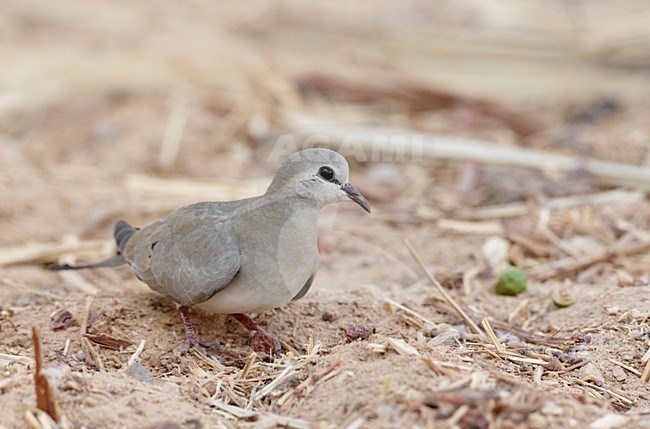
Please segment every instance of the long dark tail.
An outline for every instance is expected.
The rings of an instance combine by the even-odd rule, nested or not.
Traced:
[[[52,271],[69,270],[74,270],[94,268],[113,267],[119,266],[124,264],[127,262],[121,255],[117,255],[107,259],[94,263],[79,265],[68,265],[70,264],[56,265],[48,266],[47,268]]]
[[[116,224],[114,230],[114,237],[119,254],[109,258],[98,262],[74,266],[66,264],[49,266],[48,269],[56,271],[61,270],[72,270],[98,268],[109,267],[114,267],[122,265],[127,262],[122,255],[125,247],[128,241],[137,229],[134,228],[124,221],[119,220]]]
[[[114,230],[114,237],[116,244],[118,250],[120,254],[124,254],[124,249],[127,243],[131,237],[137,230],[124,221],[121,220],[116,223]]]

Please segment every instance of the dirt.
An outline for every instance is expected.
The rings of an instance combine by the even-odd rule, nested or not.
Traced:
[[[567,74],[585,79],[548,79],[548,61],[533,54],[493,59],[491,49],[468,62],[499,68],[498,76],[484,76],[479,66],[466,71],[451,52],[460,48],[450,39],[431,38],[427,16],[472,39],[464,23],[483,23],[492,16],[483,9],[447,8],[440,18],[423,3],[410,9],[389,0],[375,6],[255,3],[245,7],[235,2],[154,3],[60,2],[8,2],[0,27],[0,87],[7,97],[0,99],[0,258],[31,255],[15,264],[0,263],[0,427],[52,427],[36,422],[32,327],[39,327],[47,376],[53,384],[62,427],[112,428],[289,427],[366,427],[641,428],[650,426],[650,390],[642,380],[650,338],[650,259],[647,248],[621,255],[620,248],[646,241],[650,230],[650,200],[630,188],[606,205],[589,198],[612,189],[579,169],[567,175],[551,167],[534,170],[446,160],[407,159],[401,162],[367,162],[348,152],[352,181],[372,202],[372,216],[352,204],[326,208],[321,212],[319,239],[321,258],[316,283],[304,299],[253,317],[283,344],[282,356],[253,356],[244,328],[231,317],[191,311],[200,335],[223,342],[205,358],[195,354],[181,356],[183,328],[174,303],[148,289],[125,268],[59,273],[46,270],[49,263],[95,260],[113,253],[110,243],[79,250],[91,240],[108,240],[118,218],[142,226],[189,202],[238,198],[261,193],[281,160],[273,155],[282,136],[293,135],[290,118],[297,113],[322,116],[322,123],[349,122],[403,127],[418,131],[483,140],[506,146],[648,166],[647,68],[629,67],[624,55],[599,63],[599,58],[553,50],[558,46],[573,46],[549,9],[545,19],[522,13],[521,31],[556,31],[546,55],[558,55]],[[496,276],[483,249],[494,236],[505,240],[507,251],[502,261],[530,272],[527,291],[513,298],[494,294]],[[405,237],[454,300],[482,327],[478,335],[429,281],[404,244]],[[477,208],[511,203],[524,205],[524,214],[475,220],[462,214]],[[580,261],[595,255],[606,255],[571,272],[541,280],[533,274],[559,260]],[[567,291],[576,303],[558,310],[550,298],[556,291]],[[543,129],[527,136],[511,123],[523,117]],[[30,246],[63,244],[69,249],[36,255]],[[555,198],[585,198],[584,202],[549,210]],[[304,82],[333,85],[326,93],[304,89]],[[495,331],[499,347],[484,333],[483,317]],[[521,69],[536,71],[516,85]]]

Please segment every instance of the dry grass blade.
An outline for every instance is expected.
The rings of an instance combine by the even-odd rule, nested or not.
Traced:
[[[0,353],[0,364],[4,365],[9,364],[14,362],[18,362],[22,364],[29,365],[33,363],[33,360],[29,357],[25,356],[8,354]]]
[[[643,383],[647,383],[650,379],[650,360],[648,360],[645,365],[644,368],[644,369],[641,375],[641,382]]]
[[[536,365],[545,365],[549,364],[545,361],[540,359],[523,357],[514,355],[507,354],[503,356],[504,358],[517,363],[526,363]]]
[[[615,246],[595,255],[591,255],[580,258],[571,257],[553,261],[547,264],[542,265],[529,270],[529,275],[538,280],[543,281],[559,277],[565,276],[599,263],[608,261],[616,257],[627,256],[647,251],[650,247],[650,240],[641,242],[624,245]]]
[[[158,158],[159,165],[164,168],[169,168],[175,161],[181,145],[182,139],[189,114],[186,100],[182,100],[174,105],[168,119]]]
[[[633,405],[635,403],[635,399],[631,397],[624,392],[618,389],[603,387],[575,378],[576,379],[572,379],[579,384],[601,392],[605,392],[612,396],[616,398],[625,404],[629,406]]]
[[[35,408],[29,407],[25,407],[23,416],[28,426],[33,429],[58,429],[62,427],[66,427],[65,425],[61,425],[55,421],[52,417],[42,410]]]
[[[555,347],[559,346],[575,341],[571,339],[568,339],[555,336],[542,336],[527,330],[511,324],[492,319],[491,326],[498,331],[505,332],[512,334],[527,342],[535,344],[540,344]],[[467,313],[471,316],[473,320],[480,321],[484,319],[485,315],[482,313],[477,311],[467,310]]]
[[[42,291],[27,284],[16,280],[4,274],[0,274],[0,282],[5,285],[12,287],[18,288],[29,291],[29,292],[42,297],[46,298],[51,301],[61,300],[61,297],[51,293],[44,291]]]
[[[431,273],[425,265],[409,240],[405,238],[404,242],[412,256],[424,271],[434,286],[439,292],[443,298],[456,312],[474,332],[480,335],[484,334],[477,325],[445,290]]]
[[[270,179],[248,180],[209,180],[174,178],[168,179],[144,175],[129,175],[124,180],[124,185],[129,193],[156,196],[165,196],[166,198],[179,197],[190,200],[199,200],[209,197],[215,200],[232,200],[245,198],[257,195],[269,186]]]
[[[73,287],[84,294],[95,295],[99,293],[100,289],[96,286],[92,284],[85,280],[83,276],[79,272],[73,271],[61,271],[57,274],[65,280],[66,285],[69,285]]]
[[[421,315],[413,310],[401,304],[400,304],[393,300],[388,298],[383,299],[391,305],[398,308],[407,313],[421,320],[431,326],[437,326],[437,324]]]
[[[423,360],[426,364],[428,366],[433,370],[437,370],[438,367],[442,367],[458,371],[463,371],[470,372],[475,371],[475,368],[470,367],[451,363],[442,361],[434,361],[430,354],[423,356]]]
[[[346,145],[346,149],[360,151],[374,155],[378,153],[391,154],[395,160],[407,155],[415,159],[442,159],[477,162],[491,165],[524,167],[537,170],[552,167],[555,171],[568,172],[582,169],[602,183],[618,186],[631,186],[639,189],[650,190],[650,168],[639,166],[566,155],[561,155],[524,148],[502,146],[476,140],[421,133],[403,128],[333,125],[332,121],[295,115],[287,121],[291,127],[301,134],[327,136],[332,146]],[[391,136],[401,136],[400,139],[385,138]]]
[[[194,349],[193,350],[193,356],[208,365],[216,371],[220,372],[225,370],[226,367],[220,362],[218,360],[200,353]]]
[[[575,207],[588,205],[590,206],[616,204],[629,204],[643,200],[644,196],[644,192],[634,191],[629,191],[621,189],[611,190],[584,195],[578,195],[566,197],[558,197],[547,200],[543,203],[543,207],[553,210],[566,210]],[[529,214],[534,207],[528,203],[520,202],[458,210],[454,214],[456,218],[467,220],[481,220],[500,219],[525,216]]]
[[[214,400],[210,402],[214,407],[228,414],[237,419],[250,419],[257,416],[258,414],[257,412],[248,410],[234,405],[227,404],[218,400]]]
[[[459,407],[449,419],[447,422],[448,425],[449,423],[449,427],[455,427],[460,421],[470,410],[470,409],[469,405],[465,404],[464,404]]]
[[[402,339],[386,338],[386,340],[391,347],[398,353],[403,356],[416,356],[420,354],[417,349],[407,343]]]
[[[533,378],[533,382],[536,384],[541,384],[542,378],[544,371],[544,367],[538,364],[535,368]]]
[[[276,388],[285,382],[295,373],[296,369],[294,365],[289,365],[272,381],[259,391],[254,397],[255,400],[258,400],[266,396],[272,392]]]
[[[524,216],[528,214],[530,209],[527,203],[510,203],[509,204],[505,204],[468,209],[463,209],[455,212],[455,217],[466,220],[486,220],[507,218]]]
[[[88,328],[88,324],[90,316],[90,313],[94,299],[94,295],[90,295],[87,299],[84,314],[80,328],[79,335],[80,337],[84,336],[87,332]]]
[[[505,231],[503,225],[497,221],[465,221],[450,219],[439,219],[436,224],[439,229],[459,234],[482,235],[503,235]]]
[[[276,414],[267,413],[263,413],[262,416],[271,420],[272,420],[277,427],[293,429],[309,429],[314,427],[311,423],[305,420],[284,416]]]
[[[500,342],[491,326],[487,317],[485,317],[481,323],[487,335],[494,345],[498,353],[504,353],[505,349],[502,343]]]
[[[243,379],[245,379],[256,361],[256,360],[258,356],[256,352],[252,352],[250,356],[241,372],[239,377]]]
[[[325,369],[318,373],[314,374],[302,382],[291,391],[278,402],[278,405],[283,406],[290,405],[295,397],[301,396],[307,388],[316,385],[320,381],[324,379],[329,375],[341,364],[341,360],[335,357]]]
[[[630,191],[622,189],[615,189],[606,191],[583,195],[576,195],[565,197],[552,198],[544,203],[544,207],[553,210],[566,210],[574,207],[619,204],[623,205],[630,204],[641,201],[645,198],[645,193],[638,191]]]
[[[608,361],[636,375],[640,377],[642,374],[641,372],[617,360],[609,358]]]
[[[123,369],[128,369],[133,365],[140,354],[144,349],[146,341],[142,340],[139,345],[135,352],[133,354],[128,361],[126,367]]]
[[[105,368],[103,362],[99,353],[88,338],[82,335],[81,340],[83,347],[93,360],[97,366],[99,371],[104,372]]]
[[[643,363],[647,363],[646,362],[650,361],[650,346],[647,351],[646,351],[641,359],[642,364]]]
[[[5,266],[29,263],[49,263],[58,261],[62,257],[71,255],[79,259],[108,256],[114,253],[114,245],[112,241],[106,240],[95,240],[70,243],[44,243],[28,244],[18,247],[0,248],[0,266]]]
[[[42,373],[43,369],[43,360],[41,340],[39,329],[36,327],[32,327],[32,338],[34,346],[35,358],[35,363],[36,363],[34,376],[37,408],[45,412],[56,422],[60,422],[60,414],[55,399],[53,386],[51,386],[46,376]]]

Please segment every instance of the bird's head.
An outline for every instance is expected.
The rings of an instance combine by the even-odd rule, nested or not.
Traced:
[[[272,183],[266,193],[279,193],[296,195],[309,200],[319,207],[338,202],[347,201],[354,201],[370,214],[371,209],[368,201],[348,182],[349,170],[348,164],[343,156],[331,150],[322,148],[312,148],[293,153],[284,161],[275,176]]]

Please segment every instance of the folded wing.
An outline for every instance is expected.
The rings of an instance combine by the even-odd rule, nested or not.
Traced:
[[[229,217],[224,214],[217,203],[199,203],[179,209],[163,219],[135,232],[124,247],[123,255],[139,278],[154,290],[169,297],[182,305],[198,304],[207,300],[230,283],[239,270],[240,258],[239,246]]]

